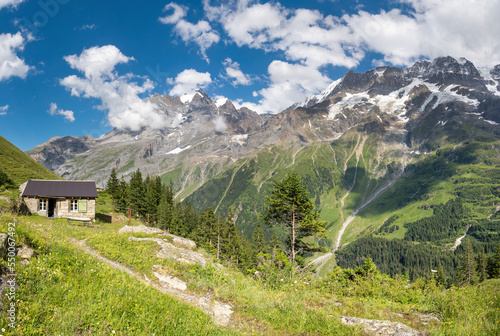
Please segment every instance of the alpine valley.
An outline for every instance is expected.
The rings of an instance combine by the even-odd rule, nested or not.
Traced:
[[[112,168],[126,179],[139,168],[143,175],[159,175],[165,183],[172,182],[178,199],[188,201],[199,210],[210,205],[217,213],[226,214],[230,208],[236,215],[236,225],[249,237],[258,223],[273,181],[283,178],[287,172],[294,171],[301,175],[322,219],[328,223],[326,237],[316,240],[324,252],[310,258],[322,275],[336,264],[345,267],[361,266],[364,256],[371,256],[382,272],[399,275],[409,271],[412,278],[423,276],[408,265],[417,262],[425,264],[428,272],[439,264],[448,270],[458,265],[453,250],[460,247],[460,238],[467,234],[476,250],[494,251],[500,239],[500,64],[491,69],[477,68],[468,60],[442,57],[431,61],[419,61],[409,68],[379,67],[361,74],[350,71],[319,94],[274,115],[260,115],[246,108],[236,109],[231,101],[216,102],[201,90],[190,96],[174,97],[156,95],[146,98],[171,121],[170,127],[162,129],[147,128],[137,132],[116,129],[98,139],[91,137],[55,137],[27,152],[32,158],[66,179],[92,179],[104,187]],[[283,237],[279,229],[263,227],[268,240],[274,230]]]

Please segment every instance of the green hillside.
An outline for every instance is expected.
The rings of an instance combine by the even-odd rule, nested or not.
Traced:
[[[478,285],[443,289],[431,278],[409,284],[404,277],[391,278],[380,273],[372,263],[355,270],[336,270],[323,279],[310,278],[307,272],[293,272],[277,281],[263,277],[246,275],[232,265],[216,259],[201,248],[195,251],[206,259],[206,266],[158,255],[159,245],[154,241],[143,241],[148,238],[158,240],[166,236],[155,233],[118,233],[129,220],[116,220],[112,223],[98,222],[92,226],[73,225],[62,219],[51,220],[38,216],[17,216],[2,214],[0,218],[0,232],[8,232],[8,223],[16,223],[15,244],[20,248],[25,244],[39,252],[30,262],[15,262],[16,284],[15,299],[5,294],[0,312],[0,328],[5,335],[260,335],[367,335],[361,326],[348,326],[342,323],[344,316],[398,322],[414,329],[412,334],[433,335],[495,335],[499,333],[500,299],[497,294],[500,286],[500,279],[489,279]],[[209,303],[221,302],[232,307],[228,324],[221,324],[205,309],[200,309],[193,298],[200,298]],[[174,277],[188,285],[185,290],[171,290],[157,275]],[[16,318],[14,328],[7,309],[15,306]],[[0,265],[6,271],[7,259],[0,259]],[[389,335],[386,324],[383,330]],[[264,274],[270,270],[260,269]]]
[[[17,186],[25,182],[30,179],[45,179],[60,180],[62,178],[31,158],[0,135],[0,167]]]
[[[269,147],[252,156],[235,162],[228,170],[207,182],[187,198],[196,208],[212,207],[222,215],[230,208],[238,215],[237,226],[249,238],[260,218],[268,191],[274,181],[282,178],[289,171],[294,171],[301,175],[323,220],[328,221],[327,238],[317,241],[319,245],[333,251],[338,243],[337,260],[342,267],[354,267],[363,263],[363,256],[371,256],[383,272],[394,275],[412,271],[412,278],[423,275],[441,263],[450,276],[454,273],[461,247],[456,252],[450,251],[456,240],[468,230],[465,240],[471,240],[477,253],[482,252],[491,253],[500,240],[500,224],[497,207],[500,203],[500,158],[500,142],[494,137],[477,136],[458,143],[447,144],[443,141],[438,149],[428,153],[405,155],[396,142],[392,143],[376,133],[368,134],[354,129],[333,142],[317,142],[298,148]],[[398,244],[392,259],[386,257],[380,246],[386,246],[393,240]],[[403,261],[400,256],[401,249],[414,256]],[[272,233],[271,228],[264,228],[268,240]],[[422,258],[428,263],[416,266]],[[330,269],[336,262],[327,262]],[[321,275],[329,270],[320,270]],[[282,233],[281,240],[287,239]],[[343,224],[349,221],[343,230]]]

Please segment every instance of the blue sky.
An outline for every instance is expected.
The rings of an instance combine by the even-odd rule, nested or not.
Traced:
[[[0,134],[23,150],[28,150],[54,136],[79,135],[99,136],[115,127],[134,130],[140,127],[165,127],[163,117],[142,99],[155,93],[177,96],[191,93],[197,88],[202,88],[214,99],[230,98],[237,106],[246,106],[262,113],[276,113],[321,91],[349,70],[362,72],[379,65],[407,66],[420,59],[430,59],[440,56],[466,57],[477,65],[489,67],[500,63],[500,0],[412,0],[368,1],[314,0],[308,1],[196,0],[175,2],[151,0],[142,1],[0,0]]]

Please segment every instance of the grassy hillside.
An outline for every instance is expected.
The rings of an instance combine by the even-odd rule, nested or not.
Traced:
[[[26,154],[1,136],[0,137],[0,167],[13,181],[17,186],[31,179],[44,179],[61,180],[62,178],[32,159]]]
[[[202,250],[209,263],[205,266],[184,264],[169,259],[157,259],[158,245],[152,242],[129,241],[128,237],[158,237],[154,235],[134,234],[117,234],[123,223],[99,223],[94,227],[71,225],[60,219],[52,220],[37,216],[17,217],[3,214],[0,218],[0,232],[7,232],[7,223],[16,223],[16,245],[28,244],[40,253],[29,263],[16,262],[17,283],[16,300],[16,329],[9,328],[5,303],[0,313],[0,327],[5,335],[216,335],[366,335],[360,327],[349,327],[341,324],[341,315],[401,322],[424,334],[441,335],[492,335],[499,332],[500,298],[496,294],[500,288],[498,280],[489,280],[479,286],[442,290],[433,285],[433,280],[417,282],[408,287],[405,278],[391,279],[371,269],[369,276],[359,276],[352,282],[336,271],[323,280],[310,278],[307,274],[295,275],[272,284],[256,277],[248,277],[229,265],[221,265]],[[144,284],[133,276],[115,269],[81,249],[77,242],[83,241],[101,255],[141,274],[141,278],[156,279],[153,273],[154,265],[159,265],[167,275],[177,277],[188,284],[187,291],[230,304],[233,310],[230,323],[225,327],[216,326],[209,316],[199,309]],[[422,313],[439,317],[441,322],[424,320]]]
[[[372,256],[378,264],[383,264],[381,251],[365,243],[357,243],[357,239],[374,237],[382,241],[400,239],[409,250],[419,254],[418,244],[430,244],[438,251],[450,251],[456,240],[468,229],[468,234],[465,239],[473,241],[477,253],[484,249],[488,255],[500,240],[500,224],[497,207],[500,203],[500,184],[499,165],[500,140],[480,133],[460,143],[446,144],[444,140],[437,150],[427,153],[409,153],[403,150],[400,143],[388,141],[379,135],[352,130],[333,142],[317,142],[298,148],[269,147],[252,156],[236,162],[227,170],[204,184],[187,198],[198,210],[210,205],[223,215],[230,207],[238,216],[237,225],[249,238],[260,219],[266,197],[274,181],[282,178],[289,171],[295,171],[301,175],[323,220],[328,222],[326,239],[322,239],[318,244],[330,249],[334,248],[342,231],[339,247],[345,246],[346,250],[338,251],[344,267],[358,266],[364,261],[359,255],[360,251]],[[437,258],[426,266],[421,265],[412,276],[421,276],[442,261],[451,275],[456,264],[455,254],[438,253],[445,258]],[[410,269],[415,270],[411,262],[406,265],[391,265],[382,267],[383,271],[393,274],[401,274]],[[271,235],[273,229],[264,227],[267,239]],[[330,261],[326,266],[330,269],[336,264]]]

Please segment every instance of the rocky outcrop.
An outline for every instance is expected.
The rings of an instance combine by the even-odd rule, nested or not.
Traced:
[[[346,316],[341,316],[340,319],[341,323],[346,325],[353,326],[361,326],[366,333],[370,335],[399,336],[418,336],[422,334],[419,331],[409,327],[401,323],[397,322],[388,321],[382,320],[373,320],[354,317]]]
[[[163,236],[167,237],[166,239],[171,241],[176,246],[192,250],[196,249],[196,244],[194,241],[168,233],[162,230],[157,228],[149,227],[142,225],[137,226],[125,226],[117,232],[121,234],[128,233],[137,233],[154,234],[158,234],[159,236]]]
[[[175,277],[168,274],[165,274],[165,270],[159,265],[154,265],[153,268],[153,273],[158,280],[160,284],[164,287],[184,291],[188,288],[185,282]]]
[[[21,247],[23,248],[18,249],[17,254],[19,257],[21,261],[21,263],[25,264],[29,262],[33,257],[35,255],[36,251],[26,246]]]
[[[129,237],[127,241],[154,241],[160,246],[161,250],[157,253],[156,257],[163,259],[172,259],[182,263],[191,264],[198,264],[204,266],[206,265],[206,260],[200,253],[184,248],[177,247],[170,243],[168,239],[152,238],[143,238]]]
[[[8,239],[8,235],[4,233],[0,233],[0,257],[3,256],[6,250],[7,243]]]

